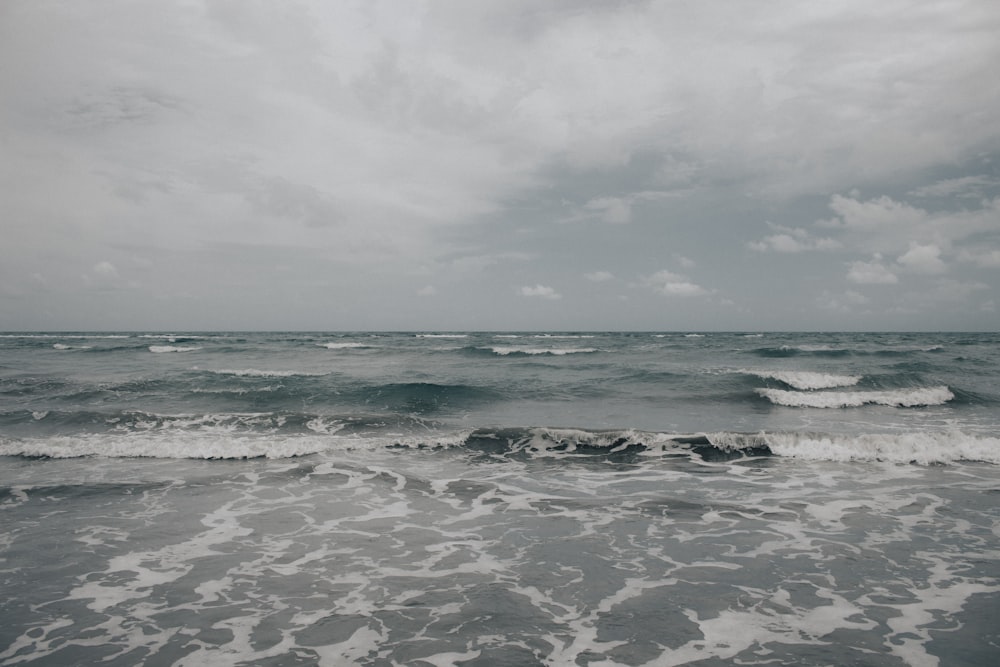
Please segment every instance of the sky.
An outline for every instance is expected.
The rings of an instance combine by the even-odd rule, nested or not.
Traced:
[[[1000,4],[994,0],[667,1],[495,0],[476,1],[4,0],[0,8],[0,330],[999,330],[1000,322]]]

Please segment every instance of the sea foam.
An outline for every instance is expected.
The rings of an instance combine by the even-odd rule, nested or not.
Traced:
[[[487,348],[480,348],[491,350],[495,355],[506,356],[513,354],[536,355],[551,355],[560,356],[579,353],[593,353],[599,351],[595,348],[540,348],[509,346],[494,346]]]
[[[884,405],[894,407],[911,407],[941,405],[953,399],[955,395],[945,386],[881,391],[830,392],[804,392],[773,389],[756,389],[757,393],[775,404],[792,407],[835,408],[859,407],[868,404]]]
[[[759,377],[763,379],[773,379],[800,390],[815,390],[851,386],[855,385],[861,380],[863,376],[851,375],[843,375],[803,371],[776,371],[743,369],[737,372]]]
[[[856,435],[830,434],[771,433],[761,436],[774,455],[810,460],[837,461],[885,461],[899,463],[915,463],[923,465],[942,464],[964,461],[974,461],[1000,464],[1000,438],[976,436],[957,431],[949,432],[921,432]]]

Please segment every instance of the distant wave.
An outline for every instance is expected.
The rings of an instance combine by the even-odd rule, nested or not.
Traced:
[[[207,372],[223,375],[229,375],[239,377],[282,377],[305,376],[317,376],[326,375],[323,373],[288,370],[269,370],[247,369],[240,370],[224,369],[212,370],[206,369]]]
[[[646,432],[632,429],[600,431],[564,428],[471,429],[451,432],[402,435],[368,435],[342,434],[343,424],[334,419],[314,417],[306,425],[308,433],[289,434],[233,433],[221,428],[185,430],[175,428],[123,434],[86,433],[39,438],[0,438],[0,456],[67,458],[91,456],[216,459],[283,458],[350,450],[399,449],[464,449],[471,455],[542,458],[608,457],[640,464],[649,457],[687,455],[711,462],[742,458],[774,456],[814,461],[881,461],[927,465],[970,461],[1000,464],[1000,438],[971,435],[960,431],[862,434],[858,435],[796,432],[771,432],[749,433],[725,432],[678,434]],[[225,426],[226,418],[216,417],[219,427]]]
[[[187,347],[183,346],[161,345],[153,345],[148,348],[150,352],[157,353],[175,353],[196,351],[203,349],[200,347],[189,346]]]
[[[68,350],[89,350],[94,348],[88,345],[72,346],[64,344],[59,343],[55,343],[52,347],[57,350],[67,351]]]
[[[518,355],[546,355],[561,356],[570,354],[587,353],[594,353],[600,351],[595,348],[542,348],[511,346],[493,346],[486,348],[477,348],[491,351],[493,354],[501,356]]]
[[[776,371],[742,369],[736,372],[756,376],[763,379],[773,379],[799,390],[812,390],[836,388],[856,385],[861,380],[863,376],[851,375],[843,375],[801,371]]]
[[[469,334],[416,334],[415,337],[420,338],[435,338],[454,339],[458,339],[467,338]]]
[[[535,334],[531,337],[538,339],[584,339],[595,338],[595,335],[591,334]]]
[[[793,346],[785,345],[777,347],[767,347],[757,348],[750,351],[755,355],[763,357],[791,357],[799,355],[810,355],[832,357],[846,356],[851,354],[851,350],[843,347],[837,347],[825,345],[797,345]]]
[[[895,407],[911,407],[941,405],[951,400],[956,396],[945,386],[883,391],[832,392],[803,392],[774,389],[756,389],[757,393],[775,404],[792,407],[829,408],[839,408],[858,407],[869,404],[874,404]]]
[[[353,342],[328,342],[326,343],[317,343],[317,346],[333,350],[340,349],[358,349],[374,347],[365,343]]]
[[[944,349],[942,345],[860,348],[823,344],[801,344],[799,345],[784,345],[777,347],[763,347],[749,350],[750,353],[763,357],[775,357],[814,356],[835,358],[855,355],[862,356],[905,357],[919,353],[938,352]]]

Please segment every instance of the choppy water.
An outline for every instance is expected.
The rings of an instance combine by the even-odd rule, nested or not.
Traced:
[[[0,664],[302,665],[993,665],[1000,659],[1000,335],[990,334],[147,334],[7,334],[0,341]]]

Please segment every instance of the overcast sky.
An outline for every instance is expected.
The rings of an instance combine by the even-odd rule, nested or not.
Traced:
[[[1000,325],[1000,1],[914,0],[584,2],[527,0],[395,2],[3,0],[0,9],[0,329],[647,330],[997,330]]]

